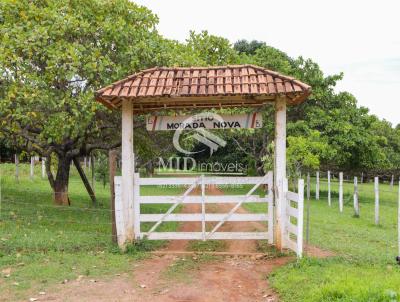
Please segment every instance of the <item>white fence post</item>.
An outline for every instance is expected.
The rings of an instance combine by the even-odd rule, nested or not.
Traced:
[[[35,159],[34,156],[31,156],[30,171],[30,179],[33,180],[34,176],[34,163]]]
[[[311,186],[310,181],[310,173],[307,173],[307,200],[310,200],[310,184]]]
[[[304,180],[299,178],[298,183],[298,209],[297,230],[297,255],[300,259],[302,257],[303,247],[303,218],[304,212],[303,214],[304,208]]]
[[[201,198],[202,204],[201,202],[202,218],[202,233],[203,241],[207,240],[206,239],[206,231],[205,214],[205,190],[204,175],[201,175]]]
[[[400,257],[400,182],[399,180],[398,196],[398,253]]]
[[[140,201],[140,174],[138,173],[134,173],[133,192],[134,190],[133,207],[133,213],[134,221],[133,219],[134,227],[134,237],[136,240],[141,238],[141,231],[140,214],[141,210]]]
[[[328,205],[331,206],[331,172],[329,171],[327,172],[328,184]]]
[[[287,214],[286,210],[288,201],[287,197],[288,187],[288,180],[289,179],[285,178],[283,184],[284,199],[285,205],[285,211],[283,216],[282,225],[283,229],[284,227],[284,235],[282,239],[283,245],[283,247],[288,247],[288,241],[289,235],[290,235],[287,227],[290,220],[289,216]]]
[[[360,213],[358,197],[358,181],[357,177],[354,177],[354,193],[353,197],[354,205],[355,216],[358,217],[359,217]]]
[[[379,177],[375,177],[374,179],[374,183],[375,199],[375,224],[378,225],[379,223],[380,218],[379,217]]]
[[[391,179],[390,185],[393,190],[394,184],[394,174],[393,176],[392,174]]]
[[[268,172],[268,190],[267,194],[268,198],[268,237],[269,243],[272,244],[274,243],[274,211],[273,192],[273,174],[270,170],[270,172]]]
[[[45,179],[45,173],[46,175],[45,171],[46,173],[45,164],[46,158],[42,157],[41,163],[42,165],[41,164],[42,170],[41,169],[42,174],[41,172],[42,176],[42,179]]]
[[[316,173],[316,193],[315,191],[316,200],[319,200],[320,182],[320,177],[319,179],[320,174],[318,170]]]
[[[121,192],[121,177],[117,175],[114,179],[115,191],[115,218],[117,234],[117,238],[118,244],[120,248],[123,248],[125,244],[127,238],[126,237],[125,220],[124,211],[128,210],[123,208],[124,207],[122,203]]]
[[[343,212],[343,172],[340,172],[339,175],[339,208],[340,212]]]

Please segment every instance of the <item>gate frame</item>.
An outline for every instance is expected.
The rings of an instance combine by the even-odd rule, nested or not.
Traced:
[[[147,238],[152,240],[165,239],[180,239],[184,240],[191,239],[201,240],[216,239],[266,239],[269,243],[273,243],[274,218],[273,203],[273,173],[269,172],[265,176],[259,177],[206,177],[202,175],[198,177],[170,178],[140,178],[138,173],[135,173],[135,179],[136,183],[135,190],[135,201],[138,206],[134,213],[134,218],[138,225],[135,228],[135,239],[140,239]],[[267,232],[216,232],[219,227],[226,221],[264,221],[268,223]],[[180,196],[140,196],[140,187],[147,185],[190,185],[188,189]],[[254,184],[253,188],[245,195],[205,195],[205,185],[216,185],[233,184]],[[156,228],[164,221],[190,221],[201,222],[202,227],[200,232],[155,232]],[[244,203],[252,203],[250,202],[264,203],[268,204],[267,213],[249,213],[243,214],[234,212]],[[173,204],[165,214],[140,214],[140,204],[162,204]],[[218,203],[237,203],[228,213],[205,213],[205,204],[215,204]],[[172,214],[173,210],[179,205],[184,203],[201,204],[201,213],[186,213]],[[265,183],[268,187],[264,198],[256,195],[252,195],[257,188]],[[140,222],[157,222],[146,232],[142,232]],[[205,227],[207,221],[220,221],[211,231],[207,232]],[[190,196],[188,195],[196,186],[200,186],[202,194],[199,196]],[[119,193],[115,195],[117,196],[116,203],[122,204]],[[116,177],[116,184],[120,183],[120,177]],[[118,209],[123,208],[119,205]]]
[[[142,114],[164,110],[184,110],[239,107],[248,108],[261,107],[272,103],[275,107],[275,155],[274,162],[275,240],[277,248],[281,250],[285,247],[286,203],[284,184],[286,177],[286,104],[297,105],[305,101],[311,93],[311,87],[295,79],[261,67],[252,65],[233,65],[229,66],[189,67],[157,67],[141,71],[101,89],[95,92],[96,100],[111,109],[122,108],[122,170],[121,197],[124,209],[135,209],[132,186],[134,179],[133,118],[133,114]],[[122,214],[128,223],[121,242],[134,241],[134,227],[135,223],[131,211]],[[199,84],[200,79],[205,80],[205,84]]]

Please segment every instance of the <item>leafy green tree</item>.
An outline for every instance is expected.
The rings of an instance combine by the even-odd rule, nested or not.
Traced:
[[[233,64],[237,62],[239,58],[238,54],[232,47],[230,43],[227,39],[213,35],[209,35],[208,31],[203,31],[199,33],[196,33],[192,30],[189,37],[186,42],[189,50],[197,57],[202,59],[202,65],[220,65]]]
[[[234,47],[233,48],[239,53],[244,53],[250,55],[254,55],[257,49],[262,48],[260,47],[266,46],[266,43],[261,41],[253,40],[250,42],[244,39],[242,40],[240,40],[234,43]]]
[[[103,149],[116,146],[120,143],[119,132],[114,128],[119,126],[119,115],[110,112],[94,101],[93,92],[103,86],[141,69],[168,61],[168,55],[164,57],[160,50],[164,41],[154,29],[158,18],[148,10],[127,0],[53,0],[37,1],[23,0],[19,1],[5,0],[0,2],[0,65],[1,85],[0,117],[1,135],[9,139],[14,139],[16,144],[23,148],[31,150],[50,159],[54,154],[57,159],[57,168],[54,176],[50,170],[51,161],[47,160],[47,172],[49,181],[54,192],[54,201],[59,204],[68,204],[68,178],[71,161],[96,149]]]
[[[309,170],[314,170],[319,169],[320,164],[322,159],[326,159],[331,157],[334,155],[327,142],[322,139],[320,133],[315,130],[311,130],[307,136],[289,136],[287,139],[288,144],[287,151],[287,163],[289,175],[293,176],[295,178],[299,177],[302,171]]]

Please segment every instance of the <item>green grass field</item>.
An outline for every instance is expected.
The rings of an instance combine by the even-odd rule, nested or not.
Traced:
[[[16,182],[14,176],[14,166],[10,164],[1,164],[1,171],[0,252],[0,287],[1,297],[7,297],[7,300],[17,300],[31,292],[36,293],[66,279],[73,280],[82,275],[94,278],[99,276],[106,277],[118,273],[130,271],[135,260],[146,256],[146,251],[159,247],[165,242],[142,242],[128,248],[127,252],[123,254],[111,241],[111,225],[109,197],[109,187],[104,188],[99,181],[94,187],[100,204],[96,207],[92,207],[88,196],[75,170],[71,172],[70,189],[71,207],[59,207],[53,205],[51,192],[47,180],[40,179],[40,166],[36,167],[34,181],[29,180],[29,166],[20,164],[20,183]],[[310,244],[335,252],[336,256],[326,259],[307,258],[278,269],[269,278],[271,283],[281,296],[283,301],[400,301],[400,270],[394,259],[397,254],[397,185],[393,189],[387,184],[380,184],[381,209],[381,222],[379,226],[374,225],[374,195],[372,183],[361,184],[359,188],[360,195],[361,213],[359,218],[354,217],[352,202],[353,184],[345,182],[345,205],[343,214],[338,211],[338,183],[332,183],[332,207],[328,207],[326,183],[321,182],[321,200],[311,199],[310,224]],[[165,194],[170,195],[182,193],[183,188],[173,188],[145,187],[141,194],[154,195]],[[165,212],[167,205],[146,205],[141,211],[148,213]],[[192,242],[191,250],[220,250],[220,244],[203,247],[201,242]],[[233,188],[221,188],[228,194],[246,194],[250,187],[244,186]],[[248,211],[259,212],[266,211],[266,205],[254,204],[246,204]],[[164,231],[176,229],[177,223],[165,223],[161,226]],[[311,196],[315,196],[314,189]]]
[[[353,202],[353,184],[349,182],[344,182],[344,212],[339,214],[338,195],[338,182],[332,182],[332,207],[328,206],[326,180],[321,180],[321,187],[320,200],[313,198],[310,202],[310,244],[335,252],[336,256],[328,259],[315,259],[306,257],[300,261],[279,269],[270,277],[270,281],[285,301],[400,301],[400,268],[394,260],[398,253],[397,236],[397,210],[398,186],[392,187],[387,184],[380,184],[380,225],[374,225],[374,188],[373,183],[359,184],[360,218],[354,217]],[[248,211],[261,212],[266,211],[266,205],[254,204],[245,204]],[[245,187],[239,190],[226,190],[226,193],[246,193],[250,187]],[[311,196],[315,197],[315,183],[311,183]]]
[[[142,242],[129,248],[123,255],[111,240],[111,216],[108,184],[105,188],[99,181],[94,185],[99,204],[96,208],[91,205],[91,201],[76,171],[72,168],[69,188],[72,205],[68,207],[55,206],[52,201],[52,194],[47,180],[41,180],[40,165],[35,167],[35,176],[33,182],[29,178],[29,165],[20,164],[20,180],[17,184],[14,175],[14,164],[1,164],[1,171],[0,247],[0,298],[18,299],[31,291],[36,293],[52,284],[59,283],[66,279],[73,280],[82,275],[91,277],[112,275],[130,270],[132,261],[145,256],[145,251],[159,247],[166,243],[161,241]],[[175,188],[161,189],[157,187],[148,186],[142,188],[142,195],[173,195],[182,192],[182,188]],[[141,209],[143,213],[164,213],[169,205],[147,205]],[[164,231],[176,229],[177,223],[164,223],[159,228]],[[143,224],[143,230],[150,226]]]

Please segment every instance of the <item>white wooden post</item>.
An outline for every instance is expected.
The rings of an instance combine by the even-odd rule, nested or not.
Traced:
[[[340,212],[343,212],[343,172],[340,172],[339,175],[339,208]]]
[[[306,242],[307,246],[309,244],[310,232],[310,176],[308,172],[307,179],[307,195],[306,218]]]
[[[126,225],[124,212],[126,212],[123,205],[122,200],[122,195],[121,197],[122,192],[121,183],[122,185],[122,180],[120,176],[115,176],[114,179],[115,204],[115,219],[117,235],[117,239],[118,245],[123,248],[127,239],[126,236],[126,229],[125,225]]]
[[[86,170],[87,166],[87,159],[85,155],[84,160],[84,167]]]
[[[394,174],[393,176],[392,174],[391,179],[390,185],[393,190],[394,184]]]
[[[34,160],[35,160],[34,156],[31,156],[30,161],[31,159],[30,166],[30,179],[33,180],[34,176]]]
[[[268,173],[268,189],[267,193],[268,199],[268,240],[270,244],[274,244],[274,212],[273,191],[273,174],[270,170]]]
[[[201,175],[201,201],[202,221],[202,236],[204,242],[206,239],[206,231],[205,214],[205,190],[204,175]]]
[[[400,182],[399,180],[398,195],[398,254],[400,257]]]
[[[297,229],[297,255],[300,259],[302,257],[303,247],[303,225],[304,205],[304,180],[299,178],[298,183],[298,198],[299,196],[298,203],[298,208]]]
[[[122,105],[122,174],[122,194],[121,196],[124,213],[124,219],[126,231],[126,240],[130,241],[134,238],[133,226],[133,200],[134,164],[133,141],[133,103],[129,100],[123,100]]]
[[[327,172],[328,184],[328,205],[331,206],[331,172],[329,171]]]
[[[15,155],[15,178],[18,183],[19,181],[19,155],[17,152]]]
[[[140,215],[141,210],[140,207],[140,174],[138,173],[134,173],[133,189],[134,195],[134,200],[133,198],[134,205],[133,210],[133,214],[134,220],[133,218],[134,228],[134,237],[136,240],[141,238],[141,234]]]
[[[42,157],[41,164],[41,169],[42,167],[41,172],[42,179],[45,179],[46,172],[45,165],[46,158]]]
[[[318,170],[316,173],[316,193],[315,191],[316,200],[319,200],[320,182],[319,176],[320,174]]]
[[[357,177],[354,177],[354,193],[353,197],[354,207],[355,215],[357,218],[360,214],[359,204],[358,197],[358,181]]]
[[[275,161],[274,170],[275,210],[275,242],[278,249],[284,248],[284,239],[286,220],[286,198],[284,189],[284,185],[286,177],[286,98],[277,98],[275,105]]]
[[[379,223],[380,218],[379,215],[379,177],[375,177],[374,179],[374,183],[375,199],[375,224],[378,225]]]

